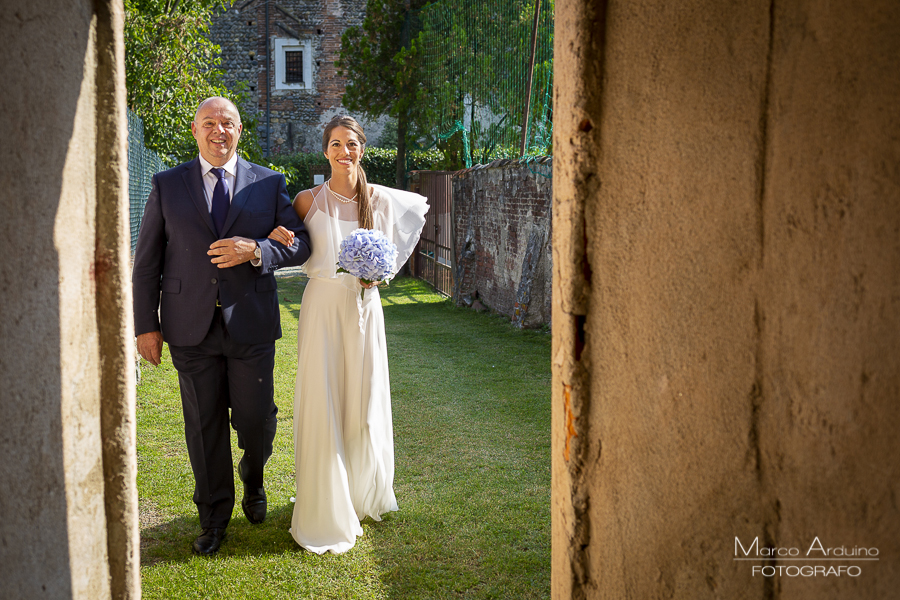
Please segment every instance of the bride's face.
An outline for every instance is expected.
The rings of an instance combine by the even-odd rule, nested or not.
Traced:
[[[355,174],[360,160],[364,152],[364,148],[355,132],[339,125],[333,129],[330,135],[330,139],[325,155],[328,159],[332,170],[332,175],[341,174]]]

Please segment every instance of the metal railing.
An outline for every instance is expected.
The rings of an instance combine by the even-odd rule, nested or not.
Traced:
[[[413,276],[428,282],[438,291],[447,296],[451,296],[453,287],[453,264],[455,260],[454,242],[455,232],[452,204],[452,194],[451,177],[453,172],[445,171],[418,171],[412,182],[411,189],[428,198],[429,209],[426,215],[426,222],[417,247],[410,262],[410,268]]]
[[[144,146],[143,125],[141,119],[129,109],[128,114],[128,160],[129,186],[131,253],[134,253],[141,220],[146,202],[152,186],[152,177],[157,173],[166,169],[166,165],[158,155]]]

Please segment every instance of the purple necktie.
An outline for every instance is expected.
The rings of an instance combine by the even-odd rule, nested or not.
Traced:
[[[225,176],[225,170],[220,168],[212,168],[211,170],[218,179],[213,192],[211,214],[218,236],[222,235],[230,204],[228,194],[228,185]]]

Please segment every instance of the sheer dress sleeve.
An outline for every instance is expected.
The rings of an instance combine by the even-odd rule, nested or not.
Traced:
[[[398,253],[393,274],[395,275],[406,262],[414,250],[420,236],[425,223],[425,215],[429,208],[425,197],[415,193],[386,187],[378,185],[372,185],[375,228],[383,232],[397,247]]]

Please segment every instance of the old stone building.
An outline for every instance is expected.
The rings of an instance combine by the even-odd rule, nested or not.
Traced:
[[[322,127],[336,114],[346,111],[340,106],[345,84],[335,64],[339,57],[342,34],[348,27],[362,25],[366,2],[361,0],[239,0],[213,20],[210,29],[211,38],[221,47],[222,66],[226,73],[226,83],[232,90],[245,86],[248,98],[241,108],[244,119],[255,118],[262,147],[272,153],[319,150]],[[360,119],[367,131],[370,145],[377,141],[381,126]]]

